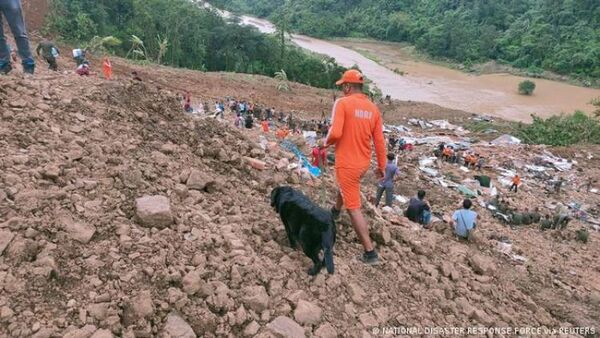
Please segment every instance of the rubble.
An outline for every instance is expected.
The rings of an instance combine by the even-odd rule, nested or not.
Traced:
[[[330,207],[336,193],[333,169],[314,176],[295,154],[269,133],[233,128],[231,115],[222,120],[183,115],[173,88],[156,79],[137,83],[45,74],[30,80],[10,75],[0,79],[0,152],[0,337],[60,337],[69,335],[92,337],[347,337],[361,337],[370,327],[403,323],[457,327],[542,322],[550,328],[568,323],[589,327],[598,322],[598,271],[591,268],[598,253],[598,233],[591,227],[598,218],[599,186],[587,177],[600,177],[595,147],[578,150],[525,145],[492,145],[459,135],[452,130],[437,128],[403,130],[416,148],[398,155],[402,174],[395,188],[396,200],[390,209],[375,209],[368,201],[378,183],[370,171],[363,179],[364,209],[374,242],[385,264],[374,267],[363,265],[355,258],[363,252],[346,214],[338,224],[335,275],[306,276],[307,257],[290,247],[282,224],[270,205],[269,191],[277,184],[292,184],[322,207]],[[480,172],[431,158],[432,150],[440,141],[485,154],[486,165],[480,174],[488,176],[498,195],[512,208],[540,208],[541,214],[554,214],[553,205],[574,203],[571,212],[585,211],[567,229],[540,231],[537,224],[512,228],[495,218],[489,207],[493,194],[472,178]],[[448,218],[463,198],[458,187],[470,189],[478,217],[478,242],[457,241],[450,226],[441,220],[430,231],[400,216],[408,199],[420,189],[425,189],[436,218]],[[155,70],[192,88],[206,88],[200,81],[210,75],[159,68]],[[543,190],[544,183],[560,173],[565,181],[560,195]],[[502,181],[519,172],[524,184],[517,194],[508,192]],[[577,242],[575,229],[590,228],[588,244]],[[309,154],[302,137],[294,137],[299,154]],[[501,240],[510,240],[510,250],[498,247]],[[15,104],[25,93],[26,105]]]

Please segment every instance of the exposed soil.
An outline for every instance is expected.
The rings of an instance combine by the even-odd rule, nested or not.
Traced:
[[[369,337],[375,327],[403,326],[420,328],[441,327],[593,327],[600,322],[600,236],[587,224],[574,219],[565,230],[540,231],[537,225],[510,228],[494,219],[486,209],[475,207],[481,218],[474,242],[458,241],[444,222],[436,222],[433,230],[425,230],[397,214],[402,205],[381,211],[367,201],[376,188],[372,174],[364,179],[365,212],[384,264],[369,268],[355,259],[362,251],[346,214],[338,225],[339,236],[335,249],[336,274],[306,275],[309,260],[289,247],[284,228],[269,204],[270,189],[287,183],[307,193],[316,203],[329,208],[336,190],[331,173],[314,180],[286,168],[293,156],[271,143],[265,150],[260,145],[260,130],[235,130],[230,113],[222,120],[184,115],[177,94],[190,89],[196,102],[234,96],[314,119],[331,106],[331,92],[294,84],[292,93],[279,94],[274,80],[259,76],[205,73],[159,67],[134,66],[116,58],[117,79],[109,82],[97,77],[83,78],[72,74],[73,63],[60,59],[61,74],[41,69],[35,77],[22,79],[18,71],[0,79],[0,323],[0,337],[216,337],[259,336]],[[525,184],[518,194],[509,194],[504,186],[498,188],[514,208],[539,207],[547,214],[546,203],[579,201],[597,218],[600,195],[577,190],[587,177],[599,177],[598,147],[550,150],[577,161],[573,170],[562,174],[567,180],[562,194],[550,194],[543,189],[544,182],[522,169],[546,149],[539,146],[490,147],[480,143],[473,148],[485,155],[490,166],[483,171],[496,179],[495,166],[506,165],[522,170]],[[402,176],[396,193],[412,197],[417,189],[426,188],[436,214],[448,217],[462,198],[458,191],[440,186],[418,169],[418,158],[430,154],[432,146],[422,145],[401,157]],[[401,121],[409,115],[434,118],[468,114],[417,103],[394,103],[387,114]],[[474,175],[446,162],[435,166],[449,180],[460,182]],[[500,238],[512,241],[512,252],[527,258],[524,262],[496,250]],[[413,136],[454,135],[446,130],[414,130]],[[588,244],[576,241],[576,230],[590,228]],[[133,68],[139,71],[144,83],[132,82],[127,75]],[[307,152],[300,137],[292,139]]]

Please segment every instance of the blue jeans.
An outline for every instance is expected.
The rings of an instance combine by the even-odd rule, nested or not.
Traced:
[[[432,216],[430,211],[424,210],[421,216],[421,222],[419,222],[423,225],[428,225],[431,221]]]
[[[386,197],[386,206],[392,207],[393,197],[393,187],[384,187],[378,186],[377,191],[375,204],[376,208],[378,206],[384,191],[385,191]]]
[[[18,52],[22,60],[23,65],[34,65],[34,60],[31,51],[26,29],[22,13],[21,0],[0,0],[0,68],[10,62],[10,53],[3,30],[2,14],[4,15],[16,41]]]

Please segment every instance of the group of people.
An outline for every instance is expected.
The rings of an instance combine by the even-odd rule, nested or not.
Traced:
[[[16,50],[8,45],[3,29],[0,29],[0,74],[7,74],[13,70],[13,64],[17,62],[17,53],[20,57],[22,62],[23,72],[26,74],[34,74],[36,63],[32,52],[24,19],[20,0],[2,0],[0,3],[0,11],[6,19],[15,39],[16,45]],[[54,42],[48,40],[44,40],[37,45],[36,52],[37,55],[47,62],[49,70],[58,71],[58,64],[57,59],[60,55],[60,51]],[[95,75],[90,70],[90,65],[85,56],[86,50],[74,49],[72,54],[77,66],[75,73],[84,76]],[[112,79],[112,65],[109,58],[105,57],[103,60],[103,69],[104,77],[109,80]]]
[[[484,164],[484,158],[480,154],[469,151],[465,152],[463,156],[453,145],[447,145],[441,142],[434,151],[434,155],[439,158],[448,162],[466,166],[467,168],[471,168],[476,169],[480,171]]]

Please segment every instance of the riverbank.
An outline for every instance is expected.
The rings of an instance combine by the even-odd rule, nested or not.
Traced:
[[[493,60],[481,63],[465,64],[450,59],[438,57],[434,57],[426,53],[419,51],[415,46],[408,43],[402,43],[382,41],[360,38],[334,38],[329,41],[356,51],[373,61],[378,63],[394,71],[395,70],[389,67],[392,61],[380,55],[370,47],[384,45],[394,49],[398,52],[398,56],[414,61],[428,63],[475,75],[502,74],[508,74],[516,76],[550,80],[564,83],[579,87],[600,89],[600,79],[582,79],[556,73],[539,69],[533,72],[527,69],[521,69]],[[369,45],[369,50],[363,47]]]

